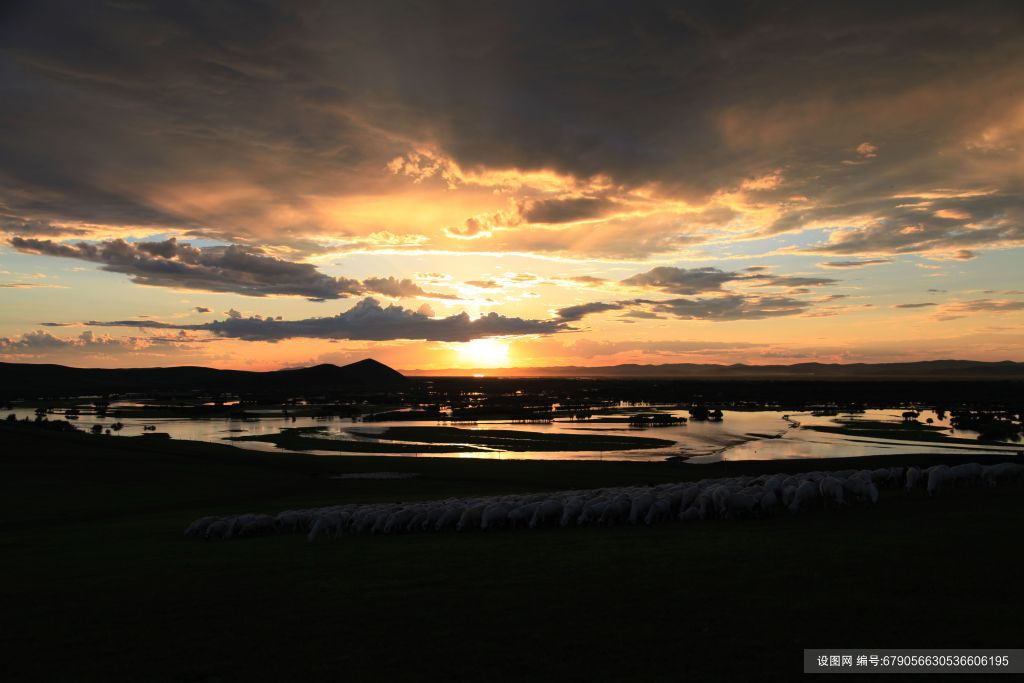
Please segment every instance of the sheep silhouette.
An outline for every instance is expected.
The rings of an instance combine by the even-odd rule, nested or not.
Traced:
[[[996,486],[1022,478],[1024,466],[1013,461],[996,464],[962,463],[952,467],[942,464],[922,470],[916,467],[886,468],[711,478],[690,482],[470,498],[453,498],[412,503],[345,504],[318,508],[285,510],[274,516],[254,513],[223,516],[204,516],[189,523],[183,535],[211,541],[279,534],[304,534],[311,542],[361,533],[388,535],[412,533],[528,530],[549,527],[657,524],[680,521],[748,519],[773,517],[787,510],[790,514],[808,514],[822,508],[876,505],[881,497],[880,489],[892,489],[891,496],[912,494],[914,490],[924,486],[929,496],[938,496],[955,487]]]

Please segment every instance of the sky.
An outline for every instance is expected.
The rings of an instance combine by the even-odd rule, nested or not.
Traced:
[[[947,358],[1024,361],[1024,9],[1020,2],[287,2],[33,1],[2,4],[0,29],[0,361],[103,367],[195,365],[262,370],[373,357],[403,371],[665,363],[891,362]]]

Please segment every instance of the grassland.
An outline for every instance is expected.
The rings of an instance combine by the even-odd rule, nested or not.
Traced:
[[[367,437],[399,441],[413,441],[425,443],[455,443],[477,445],[493,449],[519,452],[532,451],[544,452],[561,451],[613,451],[658,448],[674,445],[674,441],[654,438],[616,435],[571,434],[536,432],[521,430],[479,429],[463,429],[452,427],[402,427],[387,427],[378,434],[366,434]]]
[[[308,428],[286,428],[277,433],[259,434],[228,438],[227,441],[256,441],[272,443],[279,448],[296,451],[309,451],[314,450],[347,453],[377,454],[388,453],[428,454],[451,453],[484,452],[484,450],[465,445],[453,444],[394,444],[375,441],[361,441],[323,438],[315,435],[323,429],[316,427]]]
[[[321,428],[286,428],[275,434],[260,434],[230,438],[231,441],[267,441],[287,450],[321,450],[351,453],[394,453],[423,454],[487,452],[495,450],[522,452],[616,451],[667,447],[673,445],[674,441],[642,437],[544,433],[521,430],[471,429],[435,426],[387,427],[378,432],[359,432],[363,440],[346,440],[319,438],[315,435]]]
[[[820,432],[876,439],[906,440],[924,442],[936,442],[977,446],[987,444],[1012,445],[1005,442],[981,440],[951,436],[949,428],[925,424],[916,421],[892,422],[865,420],[838,421],[838,425],[809,425],[802,428]]]
[[[525,532],[358,537],[309,545],[294,535],[214,543],[188,541],[180,534],[190,520],[205,514],[276,510],[346,501],[406,500],[444,496],[672,481],[753,472],[854,466],[855,460],[697,465],[663,463],[534,461],[354,456],[323,457],[255,452],[214,444],[38,432],[1,427],[0,481],[5,508],[0,525],[5,577],[0,586],[5,611],[3,679],[17,681],[654,680],[789,680],[798,675],[803,647],[1017,647],[1024,589],[1017,577],[1017,539],[1024,517],[1021,485],[957,491],[937,499],[885,492],[879,507],[764,520]],[[415,480],[332,480],[334,474],[382,470],[417,472]],[[954,461],[957,456],[908,456],[869,459],[874,463]]]

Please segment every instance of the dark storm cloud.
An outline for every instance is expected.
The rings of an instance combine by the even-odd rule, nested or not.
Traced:
[[[806,312],[812,305],[808,302],[782,296],[756,297],[748,297],[740,295],[728,295],[720,297],[688,299],[682,298],[663,301],[644,301],[654,312],[663,313],[682,319],[722,321],[751,320],[795,315]]]
[[[589,303],[571,306],[560,309],[557,312],[558,319],[564,321],[578,321],[587,315],[613,310],[619,310],[625,307],[623,303],[616,303],[593,302]]]
[[[78,259],[102,264],[102,270],[130,275],[134,283],[151,286],[176,287],[221,292],[232,292],[250,296],[295,295],[315,300],[337,299],[361,292],[362,288],[356,280],[332,277],[319,272],[313,265],[291,262],[257,253],[239,245],[198,248],[171,238],[165,241],[129,243],[119,239],[95,244],[82,242],[74,245],[60,244],[49,240],[15,237],[10,240],[11,245],[23,252]]]
[[[632,276],[622,281],[624,284],[641,287],[652,287],[679,294],[692,294],[704,292],[721,290],[722,284],[746,277],[733,272],[726,272],[717,268],[709,267],[692,269],[672,267],[656,267],[649,271]]]
[[[875,103],[902,96],[913,83],[960,86],[967,70],[1006,69],[1006,60],[1019,58],[1020,11],[1015,5],[983,3],[967,12],[955,4],[935,3],[833,5],[809,3],[650,3],[535,3],[470,8],[459,3],[419,15],[422,31],[410,31],[408,14],[399,11],[380,29],[384,44],[395,47],[384,68],[406,108],[400,118],[443,115],[440,141],[463,165],[554,169],[584,177],[606,173],[626,183],[663,182],[690,194],[704,194],[779,164],[776,154],[786,148],[786,161],[820,161],[820,142],[849,139],[850,154],[861,159],[855,148],[870,139],[875,150],[871,163],[885,163],[891,131],[876,127],[888,114]],[[948,124],[935,120],[921,121],[920,113],[913,115],[925,146]],[[952,101],[953,124],[970,111],[970,103]],[[900,111],[888,128],[909,124],[909,116]],[[860,109],[876,108],[873,116],[859,120]],[[443,52],[434,59],[421,58],[439,48]],[[414,87],[418,83],[440,84],[438,88]]]
[[[751,297],[728,295],[704,299],[673,299],[661,301],[638,299],[610,303],[596,302],[560,309],[556,318],[551,320],[535,320],[504,316],[493,312],[473,320],[465,312],[443,318],[433,318],[425,313],[395,305],[384,307],[373,298],[366,298],[347,311],[334,316],[292,320],[254,316],[230,315],[222,320],[196,324],[176,323],[143,319],[107,321],[90,321],[84,324],[97,327],[132,327],[140,329],[174,330],[211,333],[217,337],[256,341],[277,341],[294,338],[369,340],[414,340],[460,342],[497,336],[547,335],[574,329],[567,324],[580,321],[587,315],[614,310],[638,313],[635,317],[646,318],[663,314],[677,318],[719,321],[750,320],[798,314],[807,310],[811,304],[786,297]]]
[[[544,200],[528,202],[521,208],[520,213],[523,219],[530,223],[550,224],[571,222],[599,216],[611,210],[615,204],[609,200],[602,198],[581,197],[577,198]]]
[[[362,284],[365,292],[372,292],[398,298],[405,298],[417,297],[456,300],[460,297],[448,294],[428,292],[410,279],[398,279],[390,276],[386,278],[375,277],[364,280]]]
[[[0,337],[0,354],[34,354],[45,353],[68,349],[109,352],[135,349],[141,344],[148,344],[155,340],[148,338],[112,338],[95,335],[92,331],[85,331],[76,337],[59,337],[40,330],[23,334],[18,338]]]
[[[858,216],[869,216],[867,225],[838,231],[831,234],[829,241],[809,248],[809,252],[835,254],[896,254],[934,251],[955,252],[958,258],[971,258],[975,255],[968,248],[1024,242],[1024,194],[991,193],[969,197],[932,198],[927,196],[904,196],[867,203],[863,202],[843,207],[829,207],[804,213],[793,225],[830,223],[838,227]]]
[[[566,279],[572,282],[585,286],[599,286],[607,282],[607,279],[599,277],[587,275],[581,276],[572,276]]]
[[[558,320],[578,322],[588,315],[613,310],[624,310],[623,317],[646,318],[670,316],[678,319],[720,321],[750,320],[803,314],[812,307],[813,303],[783,296],[748,296],[737,294],[729,294],[720,296],[703,298],[679,298],[664,300],[637,299],[614,302],[595,302],[565,308],[558,311]]]
[[[162,241],[129,243],[119,239],[98,243],[81,242],[73,245],[31,238],[13,237],[9,243],[21,252],[76,259],[102,264],[102,270],[129,275],[136,284],[236,293],[249,296],[294,295],[317,301],[342,298],[367,292],[374,292],[393,297],[415,297],[457,299],[454,295],[428,292],[409,279],[374,277],[362,281],[322,274],[312,264],[293,262],[262,254],[250,247],[235,245],[224,247],[195,247],[172,238]],[[195,310],[201,313],[210,311],[201,307]]]
[[[948,308],[959,313],[962,312],[1010,312],[1024,310],[1024,301],[997,300],[989,299],[980,299],[967,301],[957,302],[950,304]]]
[[[756,270],[751,274],[725,271],[712,267],[696,268],[692,269],[662,266],[630,277],[621,282],[626,285],[655,288],[668,292],[685,295],[721,291],[723,284],[733,282],[750,282],[759,287],[803,288],[833,285],[839,281],[831,278],[773,275]]]
[[[293,320],[270,319],[257,316],[247,317],[238,316],[201,324],[178,324],[147,320],[91,321],[86,324],[103,327],[134,327],[142,329],[173,329],[209,332],[219,337],[240,339],[250,341],[278,341],[293,338],[372,340],[378,341],[399,339],[458,342],[487,337],[550,334],[567,329],[563,321],[542,321],[503,316],[493,312],[473,320],[465,312],[443,318],[432,318],[425,314],[395,305],[383,307],[375,299],[367,298],[359,302],[352,308],[335,316]]]
[[[827,268],[842,269],[858,268],[873,265],[878,265],[892,263],[892,259],[882,258],[876,259],[853,260],[841,261],[835,261],[820,263],[819,267]]]
[[[802,288],[806,293],[808,287],[830,286],[839,281],[831,278],[817,277],[789,276],[757,275],[749,279],[762,281],[756,286],[767,286],[793,288]]]
[[[24,334],[18,338],[0,337],[0,352],[8,352],[12,353],[55,349],[65,347],[73,343],[73,340],[57,337],[45,331],[37,331]],[[92,332],[88,336],[92,338]]]
[[[937,225],[925,240],[902,239],[901,208],[881,200],[922,187],[993,186],[1004,201],[1020,201],[1021,191],[1002,177],[978,171],[983,164],[999,164],[1013,146],[965,148],[958,144],[1010,112],[1020,90],[1024,48],[1021,4],[1012,2],[800,3],[720,2],[570,3],[303,3],[183,2],[144,4],[66,1],[22,3],[0,24],[0,77],[9,106],[0,109],[0,202],[30,219],[209,229],[228,240],[252,231],[261,206],[273,205],[289,216],[307,212],[305,197],[364,189],[386,160],[423,141],[435,144],[465,169],[549,169],[581,178],[606,177],[619,186],[654,186],[673,197],[702,198],[781,168],[783,183],[754,192],[764,204],[803,195],[811,210],[787,211],[769,232],[799,229],[830,206],[835,228],[860,224],[857,206],[875,201],[876,230],[845,237],[824,252],[909,251],[1021,241],[1021,232],[998,223],[975,232]],[[195,187],[243,176],[258,200],[187,207],[166,193],[183,183]],[[536,219],[557,222],[600,214],[602,200],[574,199],[535,204]],[[311,221],[293,228],[315,233],[335,228]],[[630,249],[628,241],[594,250]]]
[[[22,235],[37,236],[87,236],[91,231],[87,229],[67,226],[54,225],[44,220],[26,220],[13,216],[7,216],[0,212],[0,232]]]
[[[0,283],[0,288],[9,289],[63,289],[67,287],[59,285],[36,282],[7,282],[5,283]]]

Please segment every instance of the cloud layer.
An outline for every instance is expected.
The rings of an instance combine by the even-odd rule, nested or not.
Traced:
[[[660,266],[649,271],[632,276],[622,281],[626,285],[659,289],[659,290],[684,295],[721,291],[724,283],[748,283],[758,287],[803,288],[835,285],[838,281],[832,278],[766,274],[758,270],[751,272],[730,272],[711,267],[689,269],[676,267]]]
[[[872,4],[630,3],[581,8],[558,3],[425,6],[386,2],[357,8],[318,2],[278,5],[184,2],[169,5],[120,4],[28,3],[9,13],[0,29],[3,86],[19,103],[0,112],[0,229],[25,236],[81,235],[101,226],[212,236],[227,242],[273,244],[310,253],[325,248],[395,248],[430,243],[454,250],[481,249],[638,258],[716,241],[724,234],[769,235],[820,228],[832,234],[812,251],[828,254],[954,253],[1024,243],[1018,151],[1024,139],[1022,9],[1014,2]],[[418,218],[427,200],[446,208],[433,218]],[[381,214],[380,197],[397,197]]]
[[[315,301],[344,298],[352,295],[374,292],[393,297],[427,297],[447,299],[458,299],[453,295],[427,292],[409,279],[373,277],[363,281],[326,275],[320,272],[311,264],[283,260],[240,245],[205,247],[194,247],[171,238],[164,241],[129,243],[119,239],[94,244],[83,242],[72,244],[15,236],[9,243],[20,252],[83,260],[102,264],[102,270],[129,275],[136,284],[220,292],[231,292],[248,296],[289,295],[302,296]]]
[[[188,332],[210,340],[210,362],[236,363],[242,349],[308,358],[372,345],[297,342],[287,348],[225,340],[399,340],[386,348],[427,348],[419,342],[559,334],[557,340],[594,336],[626,353],[630,337],[657,344],[718,331],[721,343],[827,338],[831,349],[893,335],[894,321],[910,321],[923,349],[943,330],[1010,326],[1020,318],[1018,258],[1024,250],[1024,8],[1019,2],[787,3],[776,2],[498,3],[177,1],[173,3],[40,1],[10,4],[0,22],[0,86],[10,104],[0,108],[0,295],[6,297],[0,329],[8,353],[62,342],[69,355],[106,342],[22,334],[39,317]],[[264,296],[353,304],[365,296],[402,300],[407,309],[366,300],[340,314],[318,317],[304,301],[275,301],[272,320]],[[688,321],[760,321],[760,325],[691,325]],[[124,280],[116,296],[105,296],[110,280]],[[194,298],[177,290],[218,293]],[[93,277],[95,267],[120,276]]]
[[[208,332],[218,337],[257,341],[276,341],[294,338],[369,340],[414,340],[462,342],[485,337],[549,334],[567,329],[564,321],[533,320],[503,316],[493,312],[475,319],[464,312],[443,318],[433,318],[426,314],[395,305],[384,307],[374,298],[365,298],[350,309],[335,316],[292,320],[283,320],[251,316],[234,315],[222,320],[199,324],[180,324],[148,320],[90,321],[88,325],[106,327],[134,327],[142,329],[173,329]]]

